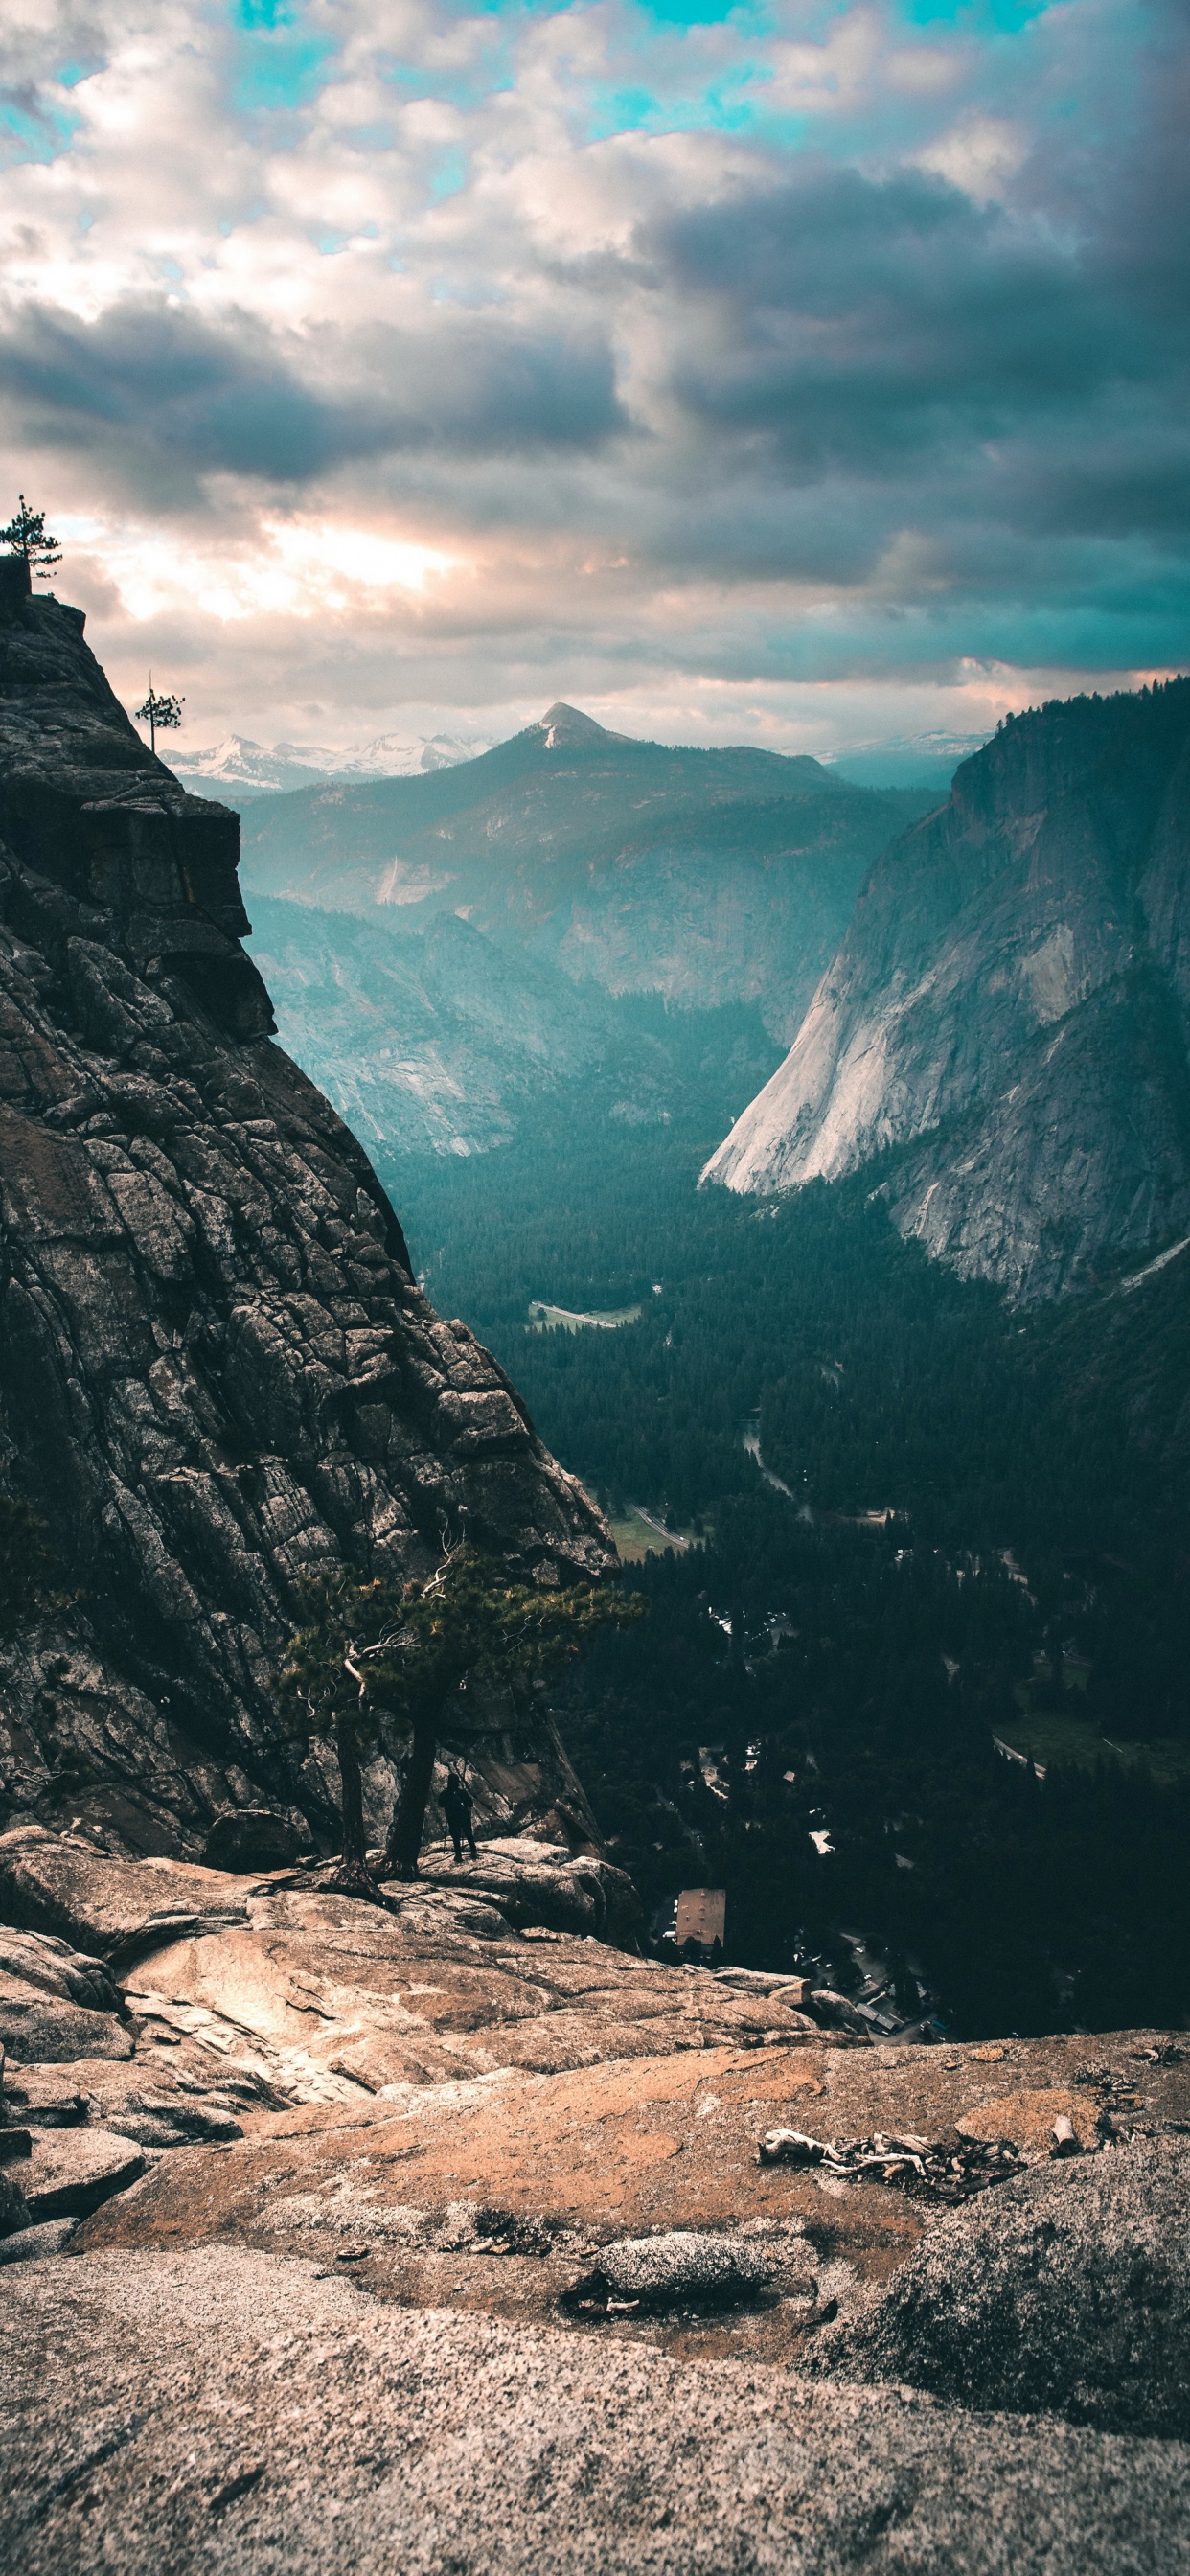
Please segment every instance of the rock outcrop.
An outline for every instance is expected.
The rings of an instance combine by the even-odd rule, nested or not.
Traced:
[[[978,2208],[947,2216],[855,2323],[826,2329],[814,2356],[819,2367],[869,2381],[907,2381],[969,2408],[1058,2413],[1106,2431],[1154,2433],[1190,2441],[1190,2146],[1182,2135],[1135,2143],[1126,2154],[1085,2155],[1045,2165],[1007,2183]]]
[[[161,1858],[129,1863],[29,1828],[0,1840],[0,1946],[14,1976],[72,1978],[127,2051],[87,2055],[65,2024],[43,2060],[8,2064],[0,2092],[0,2247],[7,2375],[0,2452],[12,2566],[200,2569],[378,2567],[651,2570],[986,2570],[988,2576],[1165,2576],[1185,2567],[1188,2242],[1184,2226],[1190,2051],[1164,2033],[1075,2038],[941,2046],[882,2045],[815,2022],[798,1982],[658,1966],[589,1934],[593,1880],[609,1921],[622,1894],[606,1864],[507,1840],[466,1875],[431,1853],[426,1885],[391,1889],[392,1911],[351,1901],[302,1868],[254,1879]],[[891,2150],[927,2139],[937,2168],[973,2139],[1005,2141],[968,2202],[946,2207]],[[833,2165],[758,2159],[773,2124],[834,2142],[883,2135],[890,2154],[850,2181]],[[1082,2152],[1052,2162],[1056,2122]]]
[[[237,887],[237,817],[188,796],[136,736],[84,642],[81,613],[28,595],[23,565],[5,565],[0,611],[0,1475],[44,1519],[76,1602],[0,1658],[0,1813],[99,1823],[118,1849],[202,1852],[221,1818],[255,1812],[269,1859],[333,1832],[335,1783],[281,1740],[266,1688],[302,1575],[346,1554],[364,1566],[428,1569],[448,1524],[544,1579],[595,1573],[615,1561],[608,1531],[581,1488],[549,1458],[508,1381],[463,1325],[441,1322],[415,1286],[399,1224],[363,1152],[318,1092],[273,1043],[267,991],[239,942],[248,925]],[[548,1725],[495,1746],[508,1772],[536,1768],[535,1792],[519,1800],[581,1838],[591,1819]],[[497,1822],[518,1808],[517,1794],[496,1800]]]
[[[993,1278],[1023,1302],[1048,1298],[1093,1281],[1097,1264],[1146,1255],[1190,1228],[1190,680],[1130,696],[1056,704],[1014,720],[957,773],[949,803],[894,843],[869,874],[841,949],[823,977],[788,1057],[707,1165],[703,1179],[765,1193],[843,1174],[892,1149],[898,1157],[883,1187],[897,1227],[965,1274]]]

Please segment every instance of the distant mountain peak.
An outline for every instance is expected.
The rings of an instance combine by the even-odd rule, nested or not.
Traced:
[[[602,742],[622,742],[633,738],[610,731],[581,711],[565,702],[559,701],[550,707],[536,725],[527,730],[543,733],[545,749],[563,748],[575,744]]]

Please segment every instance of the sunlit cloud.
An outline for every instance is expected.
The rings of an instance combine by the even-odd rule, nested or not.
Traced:
[[[458,558],[414,540],[390,538],[342,522],[259,521],[253,543],[238,554],[183,543],[150,529],[109,527],[96,519],[60,513],[58,533],[102,563],[124,614],[137,625],[184,611],[225,624],[280,618],[306,619],[369,609],[391,592],[419,599],[429,584],[460,568]]]

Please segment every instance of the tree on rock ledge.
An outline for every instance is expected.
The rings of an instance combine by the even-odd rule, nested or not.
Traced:
[[[182,709],[186,700],[170,693],[156,692],[150,672],[148,693],[143,703],[136,711],[136,722],[150,724],[151,748],[155,753],[156,730],[168,731],[180,728],[183,722]]]
[[[433,1575],[422,1583],[360,1578],[343,1566],[306,1584],[304,1624],[294,1635],[276,1684],[278,1701],[308,1734],[334,1733],[342,1783],[343,1853],[336,1884],[348,1892],[374,1897],[376,1887],[367,1866],[362,1796],[362,1760],[381,1740],[386,1717],[408,1731],[409,1747],[388,1838],[388,1865],[399,1880],[415,1878],[437,1751],[443,1734],[472,1731],[453,1707],[466,1693],[547,1678],[584,1650],[603,1627],[626,1624],[643,1613],[645,1598],[591,1586],[551,1587],[513,1582],[498,1561],[463,1543],[448,1548]],[[488,1731],[478,1710],[475,1733]]]
[[[29,568],[30,574],[45,580],[53,579],[55,567],[63,560],[57,539],[45,531],[45,513],[32,511],[28,506],[24,494],[18,495],[18,509],[13,519],[0,530],[0,544],[8,548],[11,553],[22,557]]]
[[[388,1860],[399,1880],[415,1877],[436,1754],[450,1704],[475,1687],[507,1688],[555,1674],[588,1647],[602,1628],[629,1623],[645,1611],[645,1598],[591,1586],[549,1587],[512,1582],[500,1564],[465,1544],[448,1553],[430,1581],[406,1593],[400,1633],[386,1672],[392,1703],[410,1727],[410,1750],[388,1837]]]

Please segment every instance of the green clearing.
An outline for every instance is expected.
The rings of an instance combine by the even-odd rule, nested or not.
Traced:
[[[576,1312],[535,1300],[529,1304],[529,1329],[540,1333],[560,1329],[573,1334],[586,1329],[616,1330],[639,1321],[642,1311],[639,1303],[624,1308],[600,1311]]]
[[[620,1558],[627,1563],[641,1563],[648,1555],[663,1555],[668,1547],[683,1551],[699,1541],[692,1530],[671,1531],[668,1537],[650,1520],[634,1507],[627,1505],[622,1512],[608,1517]]]
[[[1190,1785],[1190,1746],[1175,1739],[1113,1739],[1103,1735],[1091,1721],[1055,1711],[1026,1712],[999,1730],[1005,1745],[1045,1767],[1065,1767],[1093,1772],[1101,1763],[1145,1770],[1157,1786]]]

